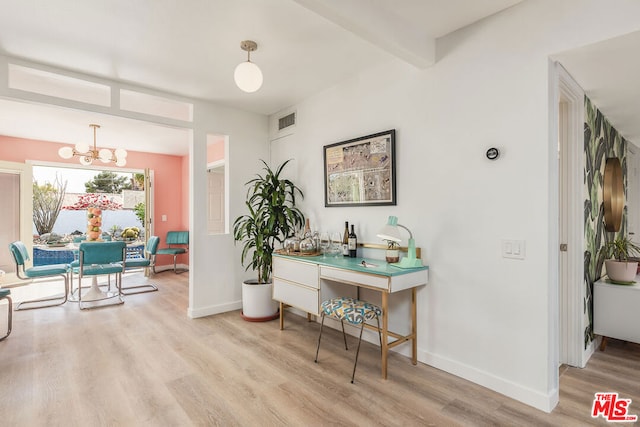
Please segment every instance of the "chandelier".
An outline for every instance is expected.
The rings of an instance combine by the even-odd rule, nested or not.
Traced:
[[[78,155],[80,164],[87,166],[92,164],[94,160],[99,160],[104,163],[114,162],[116,166],[122,167],[126,165],[127,151],[121,148],[113,150],[103,148],[98,150],[96,144],[96,130],[101,127],[96,124],[92,124],[88,125],[93,129],[93,148],[91,149],[88,143],[82,142],[77,143],[74,148],[67,146],[60,148],[58,152],[59,156],[64,159],[68,159]]]

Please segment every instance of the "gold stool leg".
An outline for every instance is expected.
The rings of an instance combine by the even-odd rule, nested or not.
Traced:
[[[358,345],[356,353],[354,365],[351,382],[353,384],[354,382],[355,374],[357,363],[359,352],[361,341],[361,339],[364,327],[364,320],[361,325],[361,329],[359,337]]]
[[[323,326],[325,315],[324,311],[322,314],[321,321],[321,327],[318,342],[315,360],[315,363],[319,362],[318,361],[318,357],[320,344],[323,328]]]

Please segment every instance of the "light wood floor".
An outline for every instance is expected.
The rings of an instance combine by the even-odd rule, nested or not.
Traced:
[[[0,426],[278,426],[355,425],[405,426],[456,425],[565,426],[608,425],[602,418],[595,420],[589,416],[595,391],[615,391],[632,400],[631,413],[640,415],[640,346],[611,340],[606,352],[597,351],[585,369],[568,368],[562,372],[560,405],[549,415],[496,393],[423,364],[414,367],[407,358],[392,353],[389,363],[389,380],[380,379],[379,348],[363,342],[354,385],[349,382],[356,341],[351,336],[349,352],[343,350],[341,333],[330,329],[323,337],[319,364],[313,363],[319,326],[293,314],[287,317],[286,331],[279,331],[277,322],[247,323],[235,312],[198,319],[187,318],[188,276],[164,272],[150,279],[161,287],[159,292],[128,296],[124,305],[81,312],[73,302],[60,307],[15,312],[13,334],[0,344]],[[129,275],[127,282],[146,279]]]

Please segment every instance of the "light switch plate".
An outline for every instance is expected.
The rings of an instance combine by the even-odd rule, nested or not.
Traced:
[[[524,240],[513,240],[504,239],[502,242],[502,258],[521,259],[525,259],[526,251],[526,245]]]

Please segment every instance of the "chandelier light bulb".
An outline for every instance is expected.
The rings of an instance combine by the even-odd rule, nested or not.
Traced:
[[[88,156],[82,156],[79,158],[79,162],[83,165],[87,166],[92,164],[92,158]]]
[[[67,146],[60,148],[58,151],[59,156],[64,159],[69,159],[73,157],[73,151],[72,147]]]
[[[89,144],[88,144],[85,142],[78,142],[75,146],[76,151],[81,153],[85,153],[89,151]]]
[[[121,148],[117,148],[114,152],[115,157],[118,159],[123,159],[127,157],[127,151]]]
[[[112,159],[112,154],[110,150],[105,148],[103,148],[99,150],[99,159],[104,163],[109,163]]]
[[[123,157],[119,158],[118,159],[115,163],[116,166],[121,167],[125,166],[126,164],[126,159]]]

